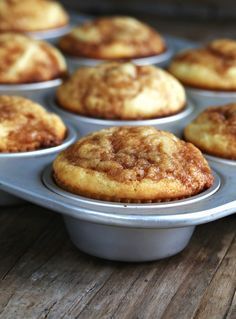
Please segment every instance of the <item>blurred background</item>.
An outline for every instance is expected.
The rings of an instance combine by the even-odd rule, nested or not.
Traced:
[[[193,40],[206,41],[216,37],[227,37],[236,38],[236,0],[158,0],[88,0],[84,1],[80,0],[60,0],[66,8],[91,15],[97,16],[113,14],[132,15],[141,19],[156,27],[159,31],[178,36],[183,36]]]

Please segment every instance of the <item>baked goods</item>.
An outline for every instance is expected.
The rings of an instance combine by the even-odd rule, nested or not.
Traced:
[[[131,17],[118,17],[106,17],[97,19],[86,23],[73,29],[70,33],[61,38],[59,45],[63,52],[71,56],[92,58],[99,59],[127,59],[143,57],[155,55],[162,53],[166,50],[165,40],[153,29],[147,25]]]
[[[170,115],[179,112],[184,106],[186,102],[185,93],[181,84],[173,77],[165,71],[153,66],[137,66],[131,63],[108,62],[94,67],[85,67],[81,68],[74,73],[71,78],[59,87],[56,94],[57,101],[62,108],[78,114],[106,119],[111,119],[134,120],[158,117]]]
[[[63,8],[60,4],[54,1],[40,0],[0,0],[0,32],[12,31],[23,32],[43,31],[64,26],[68,23],[69,18],[67,14]]]
[[[196,119],[185,128],[184,134],[187,141],[189,141],[198,147],[203,151],[209,154],[225,158],[232,159],[236,159],[236,104],[227,104],[227,105],[215,107],[211,107],[207,109],[198,115]]]
[[[236,91],[236,40],[221,39],[220,40],[216,40],[201,48],[187,50],[179,54],[175,57],[170,65],[169,70],[172,74],[180,80],[183,84],[197,88],[212,90],[232,91]]]
[[[23,35],[11,33],[0,34],[0,84],[13,84],[30,83],[46,81],[65,76],[66,70],[66,66],[65,59],[58,50],[46,42],[33,40]]]
[[[66,133],[66,128],[63,122],[57,115],[47,112],[44,108],[30,100],[21,97],[13,96],[0,96],[0,152],[20,152],[31,151],[54,146],[61,144],[65,137]]]
[[[70,192],[88,197],[111,201],[134,202],[154,202],[178,199],[194,195],[210,187],[213,182],[213,177],[210,169],[206,161],[199,150],[191,144],[180,140],[172,134],[168,132],[160,131],[152,127],[114,127],[93,133],[81,139],[60,154],[53,163],[54,177],[57,184],[64,189]]]

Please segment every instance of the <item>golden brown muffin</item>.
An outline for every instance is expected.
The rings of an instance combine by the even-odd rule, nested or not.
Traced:
[[[236,91],[236,41],[227,39],[222,39],[220,40],[216,40],[208,44],[206,47],[188,50],[181,53],[176,56],[170,65],[169,70],[173,75],[177,77],[180,81],[186,85],[198,88],[213,90],[232,91]]]
[[[180,140],[172,134],[168,132],[160,131],[152,127],[114,127],[93,133],[81,139],[76,143],[60,154],[53,163],[54,177],[57,184],[64,189],[70,192],[88,197],[111,201],[134,202],[154,202],[178,199],[194,195],[210,187],[213,182],[213,177],[210,169],[206,161],[199,150],[191,144]]]
[[[207,109],[198,115],[196,119],[186,127],[184,133],[186,140],[191,142],[198,147],[203,151],[209,154],[225,158],[232,159],[236,159],[236,104],[223,105],[225,106],[211,107]]]
[[[65,59],[58,50],[46,42],[34,40],[20,34],[8,33],[0,34],[0,84],[16,84],[40,82],[62,77],[66,74],[66,66]]]
[[[93,67],[83,67],[76,71],[72,77],[59,87],[56,94],[58,103],[61,107],[78,114],[94,117],[110,119],[137,120],[165,116],[179,112],[184,106],[186,102],[185,93],[181,84],[173,77],[165,71],[153,66],[137,66],[131,63],[125,63],[109,62]]]
[[[67,35],[60,40],[59,45],[63,52],[71,56],[84,57],[99,59],[126,59],[143,57],[155,55],[162,53],[166,50],[165,43],[163,39],[155,30],[143,23],[131,17],[108,17],[106,18],[100,18],[84,24],[75,28]]]
[[[47,112],[44,108],[30,100],[21,97],[13,96],[0,96],[0,152],[20,152],[31,151],[55,146],[61,144],[65,137],[66,133],[66,128],[64,124],[58,116],[52,113]]]
[[[39,0],[0,0],[0,32],[10,31],[25,32],[43,31],[64,26],[67,24],[69,19],[67,14],[59,3],[53,1]]]

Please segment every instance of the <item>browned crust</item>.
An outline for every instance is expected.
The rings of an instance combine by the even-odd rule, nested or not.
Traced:
[[[71,56],[78,57],[84,57],[96,59],[116,60],[146,57],[157,55],[166,52],[166,46],[164,40],[155,30],[148,26],[137,21],[139,23],[136,35],[133,31],[132,28],[128,23],[121,26],[116,25],[116,19],[120,19],[120,17],[113,17],[109,18],[100,18],[91,22],[87,22],[83,25],[77,28],[85,33],[91,28],[96,28],[99,32],[101,36],[101,40],[96,43],[87,41],[85,42],[74,35],[75,30],[60,39],[59,46],[63,52]],[[124,46],[124,51],[118,54],[114,51],[107,53],[107,49],[118,44]],[[147,32],[146,36],[142,39],[136,36],[143,27]],[[118,35],[127,32],[127,37],[124,39]],[[122,17],[123,20],[131,18]]]
[[[168,116],[178,113],[183,109],[186,103],[186,99],[184,89],[176,79],[166,72],[153,66],[137,66],[131,63],[126,63],[108,62],[95,67],[81,68],[77,71],[65,82],[59,87],[56,93],[56,99],[59,106],[73,113],[95,118],[122,120],[136,120],[149,119]]]
[[[69,17],[65,10],[58,2],[54,1],[49,1],[41,0],[39,1],[33,0],[15,1],[7,0],[1,0],[0,7],[0,32],[35,32],[48,31],[66,26],[69,21]],[[52,19],[52,13],[53,15],[53,22]]]
[[[214,156],[230,159],[236,160],[236,104],[230,104],[222,106],[214,107],[207,108],[204,112],[200,113],[196,119],[185,128],[184,133],[185,139],[191,142],[201,149],[204,152]]]
[[[11,152],[23,152],[37,150],[59,145],[62,143],[66,135],[67,130],[64,124],[56,114],[49,113],[39,105],[29,100],[22,97],[6,96],[0,96],[0,152],[10,153]]]
[[[0,69],[0,84],[18,84],[42,82],[65,77],[67,73],[66,64],[64,58],[56,48],[45,42],[34,40],[19,34],[9,33],[0,34],[0,56],[1,60]]]
[[[181,141],[172,134],[167,132],[159,131],[150,127],[122,127],[103,130],[89,135],[67,149],[60,154],[54,162],[54,177],[58,185],[70,192],[88,197],[105,200],[131,202],[154,202],[171,200],[183,198],[197,194],[211,186],[213,182],[213,177],[206,161],[198,150],[192,144]]]
[[[193,88],[197,88],[205,90],[235,92],[236,88],[236,79],[235,75],[236,69],[236,41],[227,39],[218,39],[201,48],[190,49],[176,55],[169,67],[169,71],[181,81],[185,85]]]

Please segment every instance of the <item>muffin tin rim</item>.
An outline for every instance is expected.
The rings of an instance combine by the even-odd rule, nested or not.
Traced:
[[[1,84],[0,82],[0,94],[4,94],[5,91],[9,92],[12,91],[12,92],[17,91],[31,91],[44,89],[48,89],[53,88],[59,86],[63,82],[62,78],[61,78],[52,79],[52,80],[37,82],[32,83],[12,84]]]
[[[78,138],[78,134],[76,130],[72,124],[65,121],[65,124],[67,129],[67,133],[66,137],[60,145],[45,148],[32,151],[5,153],[0,153],[0,159],[6,159],[23,158],[36,157],[53,154],[63,150],[64,149],[73,143]]]
[[[47,97],[49,108],[54,112],[58,114],[63,117],[68,118],[73,121],[77,120],[86,123],[92,124],[113,126],[120,125],[118,126],[125,125],[127,126],[132,125],[141,125],[145,126],[150,125],[166,124],[180,120],[188,116],[194,112],[194,107],[192,102],[186,99],[186,103],[184,107],[180,112],[167,116],[156,118],[147,119],[139,120],[125,120],[105,119],[97,118],[80,115],[63,109],[56,102],[54,97]]]
[[[57,185],[54,181],[52,177],[53,170],[51,165],[47,165],[49,166],[45,167],[42,173],[42,182],[46,188],[59,195],[77,202],[78,203],[88,204],[95,207],[98,206],[102,208],[105,207],[110,207],[111,209],[116,208],[121,208],[125,207],[127,209],[132,209],[137,206],[141,209],[161,209],[166,208],[177,207],[185,205],[190,205],[205,199],[213,195],[220,189],[221,185],[221,179],[220,175],[213,170],[212,171],[214,178],[214,182],[212,186],[206,190],[198,194],[189,197],[184,199],[163,202],[143,203],[136,203],[114,202],[109,201],[93,199],[88,197],[77,195],[63,189]]]
[[[236,160],[229,159],[225,158],[219,157],[212,155],[204,153],[205,158],[209,161],[213,161],[219,163],[221,163],[225,165],[236,166]]]
[[[236,90],[234,91],[215,90],[212,90],[192,87],[185,85],[184,85],[187,95],[188,93],[193,94],[197,94],[205,96],[211,98],[228,98],[235,97],[236,100]]]
[[[23,32],[24,34],[37,40],[49,40],[54,38],[58,38],[65,35],[71,30],[73,26],[71,22],[68,22],[66,25],[48,29],[44,30],[32,31],[25,31]]]
[[[146,65],[163,63],[166,61],[170,60],[174,54],[174,50],[168,45],[166,50],[163,52],[159,54],[149,56],[132,58],[108,59],[99,59],[75,56],[70,55],[65,53],[62,51],[66,59],[69,63],[72,63],[85,66],[94,66],[101,63],[110,62],[119,62],[117,61],[126,62],[131,62],[137,65],[142,66]],[[168,42],[167,39],[166,42]]]
[[[144,212],[143,207],[138,204],[130,209],[128,215],[126,212],[127,208],[125,203],[121,208],[112,209],[109,207],[96,207],[88,208],[89,205],[75,205],[74,201],[64,198],[57,194],[48,190],[41,181],[42,172],[52,161],[52,156],[47,156],[42,160],[38,158],[34,161],[30,171],[26,174],[25,169],[29,163],[21,160],[15,168],[14,162],[4,160],[1,164],[5,170],[12,170],[12,175],[10,181],[6,175],[0,183],[0,188],[3,190],[39,205],[46,207],[64,215],[74,217],[80,220],[85,220],[89,222],[106,225],[136,228],[170,228],[187,227],[192,225],[196,225],[212,221],[234,213],[236,206],[235,194],[232,191],[231,183],[233,182],[232,175],[232,169],[227,172],[228,179],[223,175],[221,170],[214,164],[213,169],[220,175],[222,184],[219,190],[213,195],[202,201],[197,202],[191,205],[184,205],[177,207],[164,207],[161,209],[148,209]],[[22,187],[22,177],[27,180],[26,187]],[[20,170],[21,172],[16,180],[14,175]],[[226,191],[229,195],[227,201],[224,195]],[[28,177],[34,175],[33,179]]]

